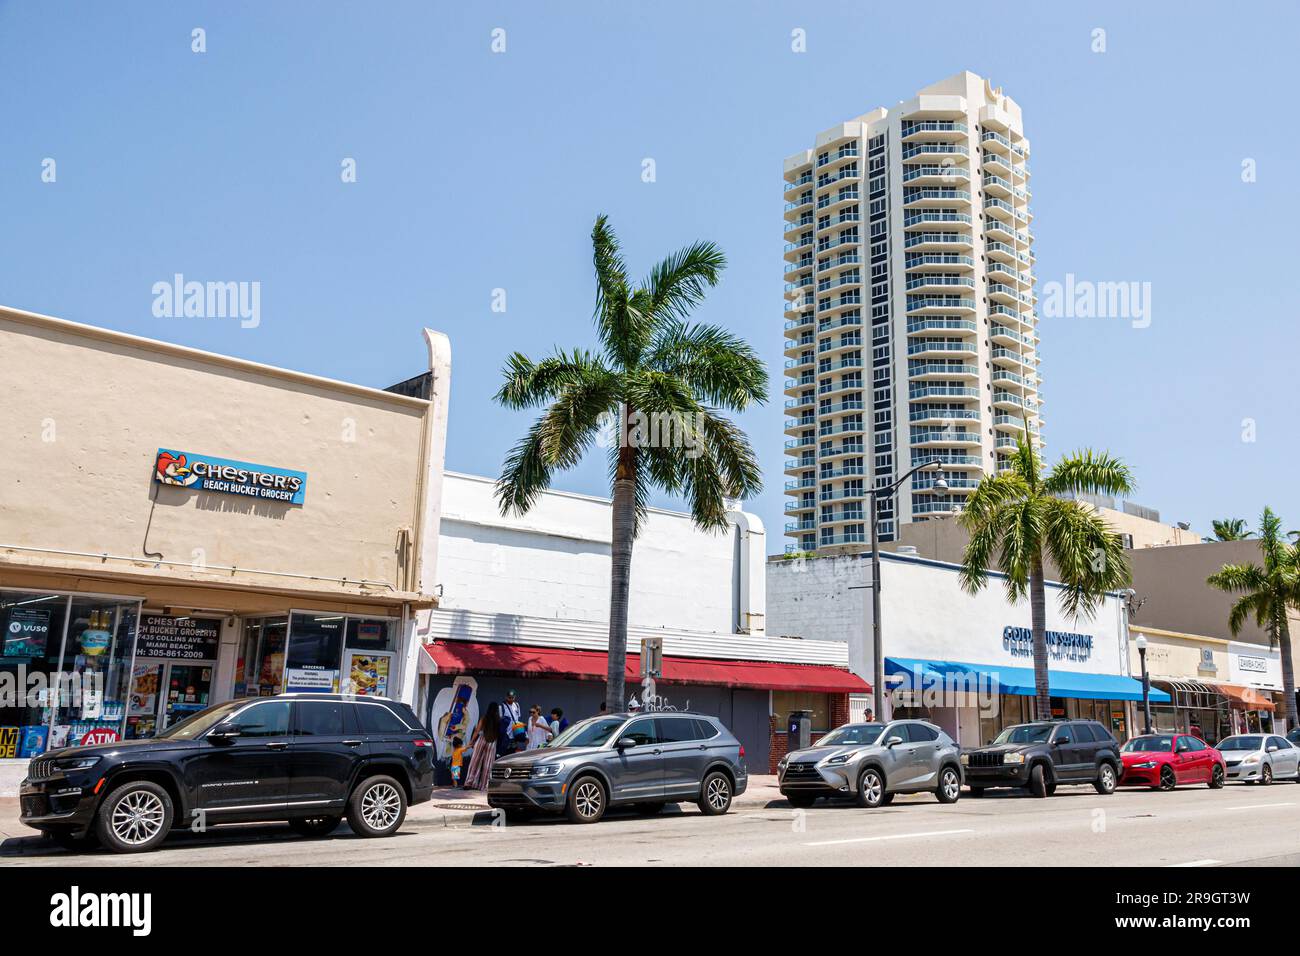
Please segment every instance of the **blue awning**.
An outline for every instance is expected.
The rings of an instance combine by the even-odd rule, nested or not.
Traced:
[[[1001,665],[886,657],[885,674],[902,676],[902,681],[892,685],[904,690],[920,690],[928,684],[967,686],[971,688],[998,686],[995,692],[1025,696],[1035,696],[1034,669]],[[1049,687],[1051,695],[1064,698],[1142,701],[1142,685],[1138,679],[1116,675],[1055,670],[1049,669]],[[1149,696],[1152,703],[1167,703],[1172,699],[1167,692],[1151,687]]]

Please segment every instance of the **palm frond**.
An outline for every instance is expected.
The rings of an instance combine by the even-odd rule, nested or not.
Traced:
[[[1061,459],[1042,483],[1045,493],[1055,495],[1086,494],[1125,495],[1134,491],[1135,485],[1130,468],[1123,462],[1107,453],[1084,449]]]
[[[1048,497],[1042,499],[1046,520],[1044,540],[1044,554],[1056,565],[1063,588],[1060,594],[1060,607],[1069,616],[1091,616],[1107,592],[1126,585],[1130,578],[1130,570],[1121,539],[1097,513],[1076,501]]]
[[[655,265],[644,284],[650,295],[650,310],[657,318],[682,320],[703,300],[707,289],[716,285],[726,264],[725,256],[713,242],[701,241],[676,251]]]
[[[765,366],[749,343],[717,326],[688,324],[680,321],[673,321],[661,326],[644,361],[644,366],[679,378],[689,386],[698,399],[711,405],[741,411],[753,404],[764,404],[767,398],[768,376]]]
[[[504,381],[495,396],[495,400],[505,407],[517,410],[533,407],[553,401],[567,388],[589,380],[593,377],[607,375],[609,371],[600,358],[585,350],[575,350],[569,354],[559,350],[551,357],[536,363],[521,353],[515,352],[509,357],[503,370]]]
[[[546,458],[542,438],[543,420],[539,419],[513,448],[505,461],[502,474],[496,483],[495,496],[502,514],[524,514],[533,506],[541,495],[551,485],[552,469]]]

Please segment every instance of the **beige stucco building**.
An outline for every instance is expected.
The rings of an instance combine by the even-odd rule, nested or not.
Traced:
[[[416,611],[433,603],[449,373],[449,348],[442,334],[424,330],[430,360],[422,395],[402,395],[0,307],[0,408],[0,624],[4,629],[0,690],[35,680],[36,696],[0,696],[0,758],[27,755],[58,744],[147,735],[212,702],[295,689],[347,689],[412,699],[419,650],[413,624]],[[59,686],[90,677],[100,689],[78,698]]]

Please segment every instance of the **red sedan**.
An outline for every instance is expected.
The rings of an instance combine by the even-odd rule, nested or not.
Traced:
[[[1144,786],[1167,791],[1172,790],[1178,785],[1203,783],[1214,789],[1222,788],[1226,774],[1226,765],[1221,754],[1198,737],[1188,734],[1154,734],[1136,737],[1128,741],[1121,750],[1122,772],[1119,786]]]

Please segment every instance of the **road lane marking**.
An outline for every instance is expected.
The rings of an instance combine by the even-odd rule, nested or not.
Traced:
[[[809,847],[827,846],[891,840],[971,833],[976,832],[972,829],[956,829],[876,836],[804,843],[803,845]]]
[[[1278,803],[1271,803],[1246,805],[1223,808],[1229,811],[1269,808],[1288,807],[1297,805],[1293,802],[1280,802]]]
[[[1214,859],[1204,859],[1198,860],[1166,865],[1170,868],[1197,867],[1211,866],[1220,864],[1222,861]]]

